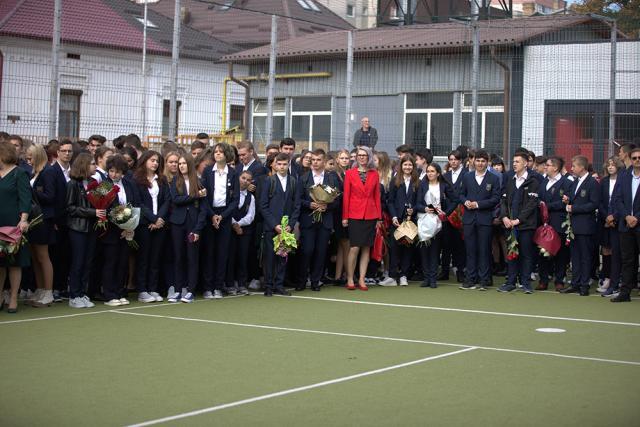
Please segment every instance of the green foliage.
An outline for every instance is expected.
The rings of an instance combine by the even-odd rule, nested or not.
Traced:
[[[603,0],[579,0],[570,6],[571,11],[583,14],[590,13],[598,14],[616,19],[619,30],[628,36],[637,39],[640,35],[640,0],[623,0],[619,1]]]

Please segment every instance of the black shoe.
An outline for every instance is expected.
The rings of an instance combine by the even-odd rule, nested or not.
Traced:
[[[472,283],[470,283],[466,282],[468,283],[463,283],[460,287],[459,285],[459,289],[466,290],[471,289],[475,289],[475,285]]]
[[[273,295],[273,291],[270,289],[268,289],[264,291],[264,296],[267,297],[272,297]]]
[[[285,296],[291,296],[291,293],[286,290],[287,289],[281,288],[276,288],[273,290],[273,294]]]
[[[333,285],[336,286],[344,287],[346,284],[346,280],[344,279],[337,279],[333,280]]]
[[[579,289],[571,286],[568,287],[560,291],[559,292],[563,294],[578,293],[579,291]]]
[[[437,276],[437,280],[444,281],[450,280],[449,279],[449,271],[443,271]]]
[[[434,289],[438,288],[438,286],[436,282],[434,282],[430,284],[430,288]]]
[[[306,288],[306,286],[304,285],[299,285],[295,287],[295,291],[304,291]]]
[[[456,274],[456,278],[458,283],[464,283],[465,275],[464,277],[464,272],[460,271],[459,270]]]
[[[611,298],[610,301],[613,302],[629,302],[631,301],[630,294],[621,292],[616,296]]]
[[[589,296],[589,287],[581,287],[579,291],[580,296]]]
[[[312,285],[311,287],[311,291],[318,292],[321,290],[320,286],[316,285]]]
[[[429,283],[425,281],[426,282],[422,282],[420,285],[420,287],[424,288],[429,287],[430,287],[430,284]]]

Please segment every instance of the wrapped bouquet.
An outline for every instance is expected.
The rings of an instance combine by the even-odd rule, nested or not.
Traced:
[[[297,241],[293,233],[286,231],[288,224],[288,216],[284,215],[281,220],[281,224],[282,232],[273,237],[274,248],[274,252],[279,256],[286,258],[290,252],[294,252],[297,247]]]
[[[25,235],[32,227],[42,223],[42,215],[40,215],[29,222],[29,226],[25,232],[21,232],[20,228],[16,226],[6,226],[0,227],[0,258],[8,258],[12,260],[13,258],[18,252],[23,245],[27,243],[27,239]]]
[[[106,180],[98,184],[97,181],[93,181],[88,185],[87,192],[87,198],[91,205],[96,209],[104,210],[110,206],[117,196],[119,191],[119,187],[111,182]],[[108,222],[106,217],[104,218],[99,218],[95,225],[96,229],[106,230]]]
[[[134,232],[139,223],[141,212],[140,208],[134,207],[130,204],[120,205],[112,209],[109,213],[109,218],[111,222],[121,229],[125,231],[125,238],[129,246],[134,249],[138,250],[138,244],[133,240]]]
[[[309,188],[309,194],[312,199],[315,203],[320,203],[328,205],[334,201],[340,195],[339,191],[335,188],[328,185],[318,184]],[[315,222],[321,222],[322,220],[323,211],[317,209],[312,212],[313,220]]]

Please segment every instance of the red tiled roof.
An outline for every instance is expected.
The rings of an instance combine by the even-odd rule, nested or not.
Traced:
[[[470,28],[458,23],[439,23],[435,24],[394,27],[384,27],[354,31],[354,54],[362,53],[410,51],[414,52],[441,49],[469,48],[472,44],[472,32]],[[561,15],[485,21],[478,21],[481,45],[513,45],[553,31],[594,21],[591,17],[583,15]],[[347,31],[337,31],[329,33],[314,34],[278,42],[277,51],[278,59],[299,59],[307,57],[328,56],[345,56],[347,49]],[[262,62],[268,60],[270,51],[269,45],[259,47],[225,56],[222,61],[241,63]]]

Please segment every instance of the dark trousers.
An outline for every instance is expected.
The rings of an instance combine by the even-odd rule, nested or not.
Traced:
[[[184,224],[179,225],[173,224],[171,226],[172,251],[174,255],[172,266],[174,267],[175,278],[174,283],[176,292],[181,292],[181,289],[187,288],[189,292],[194,293],[199,279],[199,254],[200,242],[189,242],[188,236],[193,227],[188,218]]]
[[[571,253],[572,273],[572,277],[571,286],[574,288],[588,288],[591,275],[594,243],[595,235],[576,235],[570,246]]]
[[[226,277],[227,287],[234,287],[237,281],[237,287],[246,288],[248,279],[251,277],[249,273],[250,266],[257,264],[257,259],[249,259],[250,250],[255,244],[254,236],[255,231],[253,226],[242,227],[243,234],[239,235],[232,230],[229,253],[231,254],[227,266],[227,272]]]
[[[58,291],[67,291],[69,283],[70,261],[70,245],[69,230],[65,225],[58,223],[56,232],[55,244],[49,246],[49,253],[52,261],[54,274],[54,289]]]
[[[611,229],[607,231],[609,236],[609,244],[611,251],[611,255],[603,255],[603,262],[602,269],[605,276],[610,279],[610,286],[617,288],[620,281],[622,264],[621,255],[621,250],[620,233],[616,230]]]
[[[107,301],[113,299],[119,299],[125,296],[126,283],[128,268],[129,248],[124,238],[115,243],[102,244],[102,253],[104,258],[104,262],[101,266],[101,278],[104,297]]]
[[[389,276],[396,279],[403,276],[409,278],[410,276],[411,265],[414,252],[414,246],[407,246],[401,244],[392,236],[397,227],[392,227],[388,234],[390,235],[389,242]],[[424,270],[424,262],[423,265]]]
[[[464,270],[466,262],[465,246],[462,237],[461,231],[453,227],[449,222],[445,221],[441,232],[442,236],[442,247],[441,262],[442,272],[448,274],[452,260],[454,265],[460,273]]]
[[[637,282],[638,258],[640,254],[640,230],[637,226],[636,228],[628,231],[619,233],[621,253],[622,267],[621,283],[620,292],[625,295],[629,295],[632,289],[636,288]]]
[[[473,284],[477,283],[487,285],[491,283],[491,249],[492,225],[482,225],[474,224],[468,225],[464,224],[464,238],[466,253],[466,271],[465,282]]]
[[[204,286],[206,291],[221,290],[225,287],[225,281],[227,262],[229,254],[229,244],[231,236],[231,218],[226,218],[220,222],[218,230],[209,223],[205,228],[205,233],[207,233],[206,260],[203,267]],[[225,208],[214,208],[214,215],[219,214]]]
[[[533,241],[534,230],[518,230],[516,233],[516,238],[518,243],[519,255],[517,259],[513,260],[507,260],[507,277],[506,284],[515,286],[519,276],[521,287],[530,288],[530,283],[536,246]]]
[[[437,273],[438,269],[439,253],[443,237],[442,232],[432,238],[428,246],[421,243],[420,251],[423,276],[423,282],[429,284],[436,284]]]
[[[558,253],[552,257],[539,257],[539,263],[540,283],[548,285],[553,278],[555,285],[563,285],[566,274],[566,269],[570,259],[570,252],[569,247],[565,245],[566,235],[565,233],[559,233],[559,236],[562,243]]]
[[[90,232],[78,232],[73,230],[69,230],[69,240],[71,248],[71,264],[69,274],[69,298],[81,297],[85,295],[88,289],[90,273],[92,264],[96,241],[96,237],[94,233]]]
[[[284,282],[287,264],[287,258],[279,256],[274,253],[274,247],[273,240],[275,233],[270,231],[264,233],[263,265],[265,274],[265,290],[284,289]]]
[[[174,251],[174,245],[172,244],[173,236],[172,232],[173,224],[166,224],[164,228],[166,228],[165,232],[166,238],[172,240],[165,245],[161,258],[161,262],[163,267],[161,272],[162,278],[162,289],[167,291],[170,286],[174,286],[176,292],[180,292],[180,288],[177,287],[176,280],[176,265]]]
[[[136,267],[136,283],[138,292],[157,292],[161,265],[160,261],[164,248],[163,249],[166,234],[165,230],[161,229],[152,231],[148,229],[148,224],[142,224],[136,228],[136,235],[135,239],[139,246]]]
[[[310,278],[311,286],[317,286],[321,280],[324,270],[327,250],[331,234],[331,230],[326,228],[320,223],[315,223],[310,227],[301,229],[300,232],[302,250],[298,259],[299,276],[298,283],[301,286],[305,286],[308,277]]]

